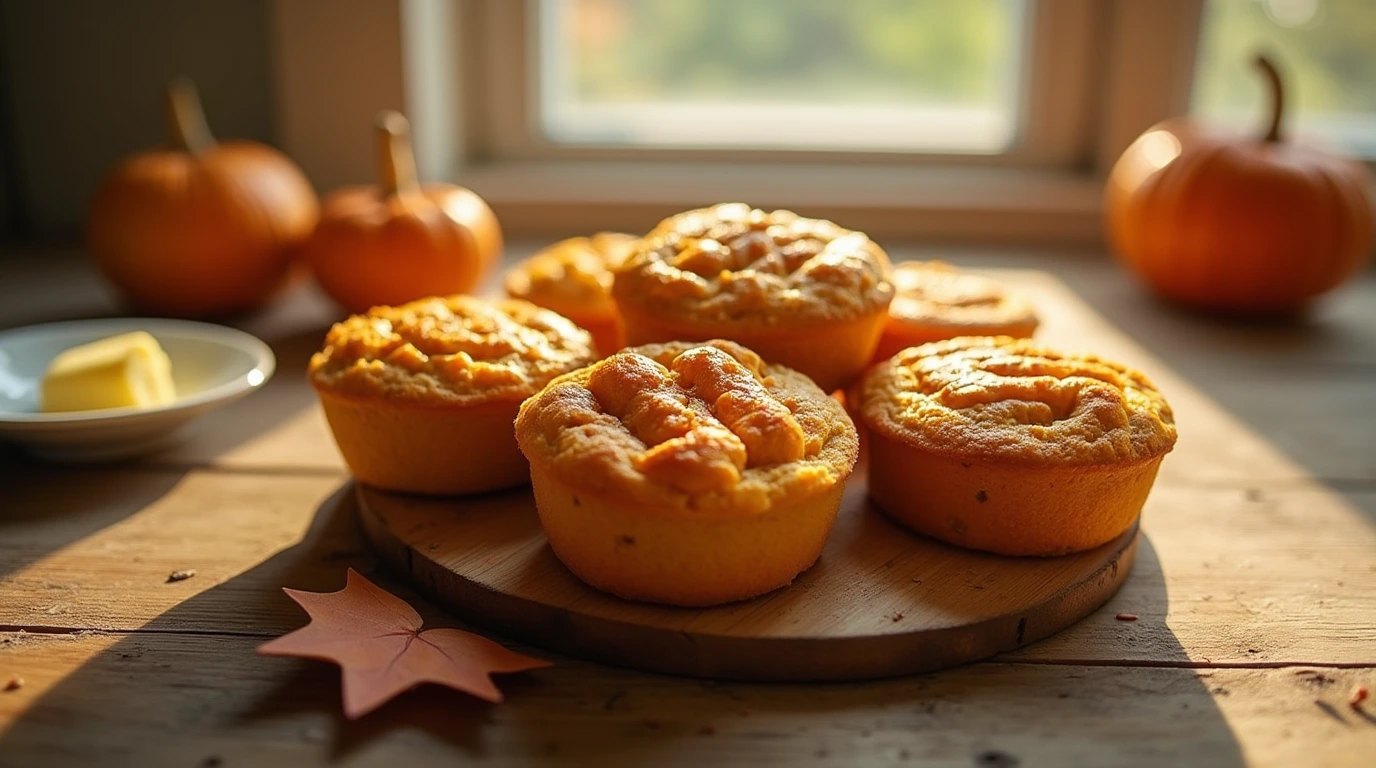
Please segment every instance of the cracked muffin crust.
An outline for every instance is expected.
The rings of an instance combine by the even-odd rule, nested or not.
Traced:
[[[752,348],[770,362],[786,365],[813,377],[827,392],[844,385],[861,371],[872,354],[893,291],[887,254],[864,234],[847,230],[829,221],[804,218],[785,210],[768,212],[735,202],[670,216],[646,236],[616,271],[612,294],[625,319],[629,343],[640,344],[681,339],[731,338]]]
[[[909,349],[872,371],[864,381],[861,397],[865,421],[885,436],[920,445],[932,452],[960,456],[976,456],[1029,464],[1092,464],[1146,460],[1169,451],[1177,438],[1173,415],[1163,396],[1143,374],[1125,366],[1090,355],[1065,355],[1032,342],[1004,337],[965,337]]]
[[[775,325],[784,321],[849,320],[888,305],[894,293],[887,280],[889,262],[885,253],[863,233],[848,231],[829,221],[804,218],[786,210],[768,212],[735,202],[678,214],[660,223],[617,271],[617,300],[648,306],[694,323],[730,326],[740,324]]]
[[[894,268],[892,278],[896,294],[888,310],[888,319],[874,358],[876,362],[887,359],[907,347],[962,336],[1006,336],[1030,339],[1038,325],[1038,319],[1030,303],[1008,290],[999,281],[962,271],[942,261],[903,262]]]
[[[913,347],[870,370],[859,388],[859,410],[870,433],[869,493],[888,514],[919,532],[960,545],[1007,554],[1053,555],[1094,548],[1127,531],[1137,519],[1164,455],[1173,448],[1177,435],[1172,411],[1160,392],[1137,370],[1092,356],[1066,355],[1025,340],[1002,337],[965,337]]]
[[[314,385],[348,395],[381,396],[416,403],[454,403],[527,397],[557,375],[585,364],[590,359],[589,334],[558,314],[518,300],[490,301],[462,295],[419,300],[395,307],[377,307],[336,324],[328,331],[323,349],[313,356],[309,368]]]
[[[333,325],[310,364],[309,375],[343,456],[360,482],[389,490],[443,495],[473,493],[524,483],[529,469],[515,444],[510,426],[522,401],[557,376],[595,360],[590,335],[556,313],[516,300],[487,301],[463,295],[421,300],[394,307],[377,307]]]
[[[529,301],[563,315],[590,332],[600,353],[609,354],[624,346],[624,333],[611,291],[613,280],[612,269],[622,264],[641,238],[628,234],[604,232],[588,237],[574,237],[556,243],[538,252],[508,271],[504,279],[504,287],[508,296]]]
[[[684,605],[706,605],[746,598],[785,585],[816,560],[838,510],[841,492],[858,456],[858,435],[842,407],[807,378],[785,367],[765,364],[758,355],[732,342],[716,340],[705,343],[675,342],[628,349],[556,380],[522,406],[516,425],[517,440],[530,461],[539,513],[554,550],[576,575],[597,587],[628,598]]]

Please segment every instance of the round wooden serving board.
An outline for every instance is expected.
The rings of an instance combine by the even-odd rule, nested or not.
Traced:
[[[848,487],[834,531],[819,561],[788,587],[748,601],[704,609],[673,608],[625,601],[585,586],[558,561],[543,536],[530,489],[463,499],[434,499],[393,494],[357,486],[363,530],[384,558],[425,592],[463,618],[508,636],[578,657],[653,671],[720,679],[788,681],[858,680],[928,671],[974,661],[1017,648],[1065,628],[1101,606],[1125,580],[1136,552],[1137,528],[1095,551],[1055,558],[1010,558],[963,550],[912,534],[891,522],[867,500],[863,467],[858,467]]]

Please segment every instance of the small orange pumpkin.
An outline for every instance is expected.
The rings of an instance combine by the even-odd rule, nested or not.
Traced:
[[[1351,275],[1369,258],[1374,220],[1368,192],[1370,177],[1362,163],[1315,148],[1287,142],[1281,136],[1283,92],[1280,76],[1271,61],[1260,56],[1256,62],[1269,84],[1272,101],[1270,125],[1261,139],[1224,137],[1183,119],[1168,120],[1149,129],[1126,150],[1111,172],[1106,193],[1108,235],[1120,260],[1163,297],[1200,308],[1247,313],[1277,313],[1298,310]]]
[[[90,205],[87,222],[87,245],[98,267],[141,311],[185,317],[215,316],[249,309],[265,301],[288,277],[294,255],[315,226],[320,204],[308,180],[290,159],[267,146],[249,141],[215,142],[208,129],[194,85],[184,78],[168,85],[168,123],[175,148],[139,153],[118,164],[106,177]]]
[[[376,125],[382,186],[347,187],[329,194],[324,202],[321,219],[307,247],[308,258],[323,289],[349,312],[360,313],[376,305],[394,305],[429,296],[470,292],[500,259],[503,243],[498,220],[484,201],[470,190],[450,184],[418,184],[407,119],[397,112],[381,112]]]

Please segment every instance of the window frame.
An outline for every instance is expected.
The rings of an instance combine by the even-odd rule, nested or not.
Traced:
[[[891,151],[856,149],[688,148],[558,144],[540,135],[538,115],[538,25],[535,18],[540,0],[466,0],[469,33],[463,41],[470,72],[481,73],[468,84],[480,96],[470,103],[471,155],[488,162],[612,161],[757,163],[762,164],[899,164],[911,166],[993,166],[1058,168],[1081,162],[1089,152],[1094,70],[1090,64],[1097,24],[1105,6],[1098,0],[1028,0],[1020,69],[1028,73],[1021,84],[1018,105],[1019,130],[1009,151],[997,153],[965,152]]]
[[[882,237],[1032,246],[1102,246],[1102,179],[1126,145],[1155,122],[1187,111],[1204,0],[1156,0],[1150,3],[1092,0],[1029,0],[1028,84],[1029,137],[1024,154],[992,155],[913,153],[564,148],[540,146],[521,134],[530,108],[523,83],[531,52],[527,0],[297,0],[272,4],[279,138],[318,183],[369,181],[373,155],[366,130],[344,131],[340,126],[369,124],[359,116],[398,107],[411,116],[421,178],[459,182],[488,199],[511,237],[579,234],[592,227],[643,230],[668,213],[732,198],[837,219]],[[325,92],[309,88],[323,69],[357,78],[364,87]],[[353,45],[321,49],[313,32],[319,14],[329,14],[334,38],[346,37]]]

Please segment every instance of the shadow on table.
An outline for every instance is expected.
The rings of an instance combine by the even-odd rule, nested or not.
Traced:
[[[1376,374],[1376,280],[1366,271],[1347,285],[1320,299],[1307,313],[1269,319],[1232,317],[1195,311],[1160,300],[1103,252],[1099,251],[1034,258],[1031,265],[1051,272],[1104,318],[1158,358],[1212,401],[1315,479],[1346,497],[1376,527],[1376,494],[1369,493],[1376,481],[1376,430],[1361,427],[1360,418],[1376,410],[1376,389],[1371,383]],[[954,258],[964,267],[1028,268],[1028,254],[961,251]],[[1291,483],[1280,478],[1265,484],[1283,488]]]
[[[275,355],[277,367],[274,376],[260,391],[200,418],[192,426],[188,440],[177,448],[148,458],[149,466],[180,468],[219,463],[237,448],[251,441],[262,439],[308,413],[317,403],[311,387],[305,385],[307,365],[312,354],[319,349],[328,328],[313,326],[281,336],[263,336]],[[264,463],[264,468],[277,472],[324,468],[319,456],[272,454]],[[333,452],[333,445],[321,446]]]
[[[223,765],[356,760],[376,765],[448,763],[457,757],[555,765],[638,765],[695,762],[716,751],[722,759],[841,765],[963,755],[975,766],[1093,762],[1108,754],[1154,757],[1192,753],[1214,766],[1242,765],[1238,746],[1206,683],[1189,669],[990,662],[928,675],[854,684],[782,685],[727,683],[645,674],[557,657],[557,667],[498,679],[508,701],[495,707],[431,685],[409,692],[356,723],[340,716],[338,670],[323,663],[255,656],[252,649],[269,637],[302,626],[307,618],[278,588],[284,585],[320,592],[342,588],[346,568],[354,567],[417,606],[429,626],[455,625],[454,621],[381,572],[357,529],[351,485],[346,485],[320,506],[303,540],[251,569],[188,600],[98,652],[20,712],[0,739],[0,755],[91,760],[97,763]],[[196,624],[227,612],[261,614],[262,637],[225,634]],[[1152,579],[1133,591],[1165,594],[1154,549],[1143,539],[1133,579]],[[117,701],[121,711],[96,710]]]
[[[96,466],[65,467],[33,459],[12,445],[0,444],[0,504],[0,579],[18,573],[38,559],[124,520],[157,501],[180,482],[185,473],[178,471],[140,471],[124,465],[115,468]]]
[[[1301,315],[1267,320],[1222,317],[1182,309],[1155,298],[1123,276],[1095,293],[1076,289],[1082,296],[1211,399],[1314,480],[1338,494],[1373,527],[1376,523],[1376,431],[1361,424],[1373,424],[1371,413],[1376,406],[1376,361],[1370,356],[1376,352],[1376,315],[1356,301],[1358,296],[1374,297],[1376,292],[1364,285],[1352,286]],[[1250,498],[1260,499],[1293,486],[1283,480],[1259,484],[1245,491]]]
[[[27,455],[14,445],[0,442],[0,486],[8,489],[0,503],[0,577],[18,572],[39,558],[114,525],[151,505],[177,485],[188,472],[212,463],[241,445],[299,417],[316,406],[311,388],[302,385],[306,364],[324,336],[323,328],[312,328],[268,340],[278,360],[278,373],[261,391],[193,421],[187,441],[166,452],[148,457],[109,464],[67,465],[45,462]],[[309,468],[319,468],[323,472],[336,473],[340,469],[329,466],[330,459],[315,458]],[[42,538],[26,539],[27,525],[42,520]]]
[[[745,737],[755,750],[785,749],[783,764],[817,762],[844,765],[966,756],[970,765],[1096,764],[1108,754],[1169,757],[1192,753],[1211,766],[1242,766],[1244,762],[1232,730],[1215,703],[1208,681],[1190,669],[995,660],[935,673],[859,683],[788,685],[689,680],[586,665],[563,673],[571,680],[563,688],[584,687],[568,706],[528,706],[501,713],[527,742],[544,742],[547,764],[657,764],[668,761],[681,748],[703,738]],[[1165,606],[1165,588],[1157,555],[1149,539],[1142,537],[1137,554],[1135,594]],[[1183,664],[1189,659],[1177,642],[1168,651],[1158,635],[1174,638],[1163,625],[1151,629],[1158,637],[1154,649]],[[533,676],[507,688],[514,697],[538,686]],[[1111,604],[1088,620],[1102,620],[1116,610]]]
[[[256,656],[255,647],[268,639],[305,625],[307,617],[280,589],[283,585],[318,592],[342,588],[347,568],[355,568],[420,608],[428,626],[441,625],[445,617],[406,588],[377,573],[377,562],[358,531],[351,484],[346,484],[320,505],[301,541],[242,573],[191,597],[95,654],[23,710],[0,737],[0,755],[22,755],[40,765],[43,759],[82,759],[97,764],[147,765],[182,762],[231,765],[229,756],[286,741],[310,752],[315,744],[332,757],[341,757],[393,730],[420,730],[463,751],[492,710],[481,702],[442,690],[421,690],[405,695],[405,701],[356,723],[346,722],[340,713],[338,668],[325,664]],[[205,617],[226,614],[254,615],[262,636],[217,631]],[[11,646],[0,647],[4,651],[22,651],[22,636]],[[106,710],[116,700],[126,706],[119,712]],[[154,730],[154,740],[130,723]],[[176,724],[175,733],[160,733],[166,724]],[[246,733],[260,734],[258,748]],[[69,729],[73,722],[83,723],[79,733]],[[257,765],[262,758],[255,755],[244,762]]]

